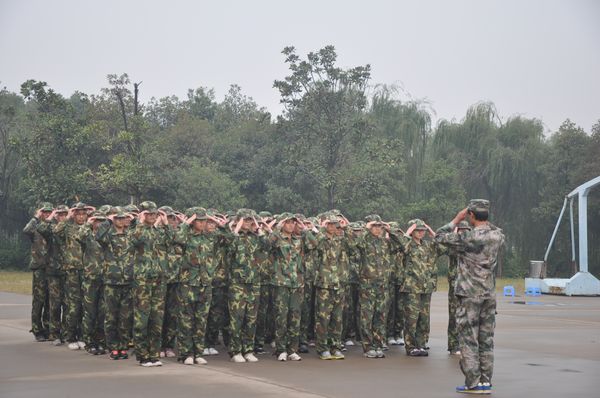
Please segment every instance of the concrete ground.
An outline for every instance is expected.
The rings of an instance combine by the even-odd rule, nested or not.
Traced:
[[[260,357],[260,362],[253,364],[232,364],[224,351],[217,357],[208,357],[208,366],[182,366],[170,358],[162,368],[141,368],[134,360],[110,361],[107,356],[93,357],[82,351],[71,352],[64,346],[55,348],[48,343],[35,343],[29,331],[30,296],[0,292],[0,397],[143,397],[267,397],[410,397],[457,397],[453,389],[464,381],[456,359],[446,354],[447,301],[444,293],[435,293],[432,302],[432,326],[430,357],[408,358],[399,347],[390,348],[385,359],[376,360],[363,358],[359,347],[350,347],[345,361],[322,361],[313,353],[304,355],[301,362],[280,363],[268,355]],[[499,298],[496,334],[496,355],[493,397],[600,397],[600,298],[544,296],[523,298]]]

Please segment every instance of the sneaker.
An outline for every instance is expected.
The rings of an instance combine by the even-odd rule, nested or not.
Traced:
[[[86,345],[85,343],[81,341],[77,341],[77,343],[76,343],[79,347],[79,349],[84,349]]]
[[[329,351],[325,351],[319,354],[320,358],[320,359],[325,360],[329,360],[334,359]]]
[[[176,357],[176,355],[173,349],[169,348],[165,350],[165,356],[168,358],[172,358]]]
[[[109,358],[112,360],[119,360],[121,358],[120,355],[119,351],[115,350],[114,350],[110,352]]]
[[[262,355],[266,353],[266,352],[262,346],[256,346],[254,350],[254,353],[258,355]]]
[[[69,343],[67,347],[71,350],[79,350],[80,348],[77,342],[71,342],[73,343]]]
[[[336,360],[341,360],[345,359],[345,358],[344,354],[339,350],[337,350],[332,354],[332,358]]]
[[[422,356],[420,350],[416,348],[414,348],[407,352],[408,357],[409,356],[414,357]]]
[[[404,338],[398,338],[397,340],[396,338],[397,345],[402,346],[406,345],[405,344],[404,340],[402,339]]]
[[[287,353],[283,352],[281,353],[280,353],[278,357],[278,361],[287,361],[288,355]]]
[[[106,354],[106,350],[104,346],[102,345],[98,345],[97,347],[98,355],[102,355]]]
[[[209,355],[213,356],[218,355],[219,355],[219,353],[216,349],[211,347],[210,349],[209,347]]]
[[[346,352],[347,350],[348,349],[344,346],[342,346],[341,350],[342,352]]]
[[[151,362],[153,367],[158,367],[163,366],[163,363],[159,360],[152,360]]]
[[[203,365],[207,364],[207,361],[203,358],[199,356],[194,359],[194,362],[199,365]]]
[[[86,349],[87,352],[92,355],[98,355],[98,351],[97,347],[93,346],[88,346]]]
[[[307,344],[300,344],[298,352],[301,353],[307,353],[309,352],[309,348]]]
[[[376,350],[377,359],[378,358],[385,358],[385,356],[384,352],[380,349]]]
[[[424,348],[426,350],[430,350],[430,348],[427,344]]]
[[[64,344],[62,340],[58,338],[58,339],[53,340],[51,344],[54,346],[60,346]]]
[[[149,360],[141,360],[140,362],[140,366],[145,367],[152,367],[154,366],[152,362]]]
[[[350,339],[348,339],[344,344],[346,347],[355,346],[355,343]]]
[[[472,388],[466,387],[468,386],[463,385],[463,386],[456,387],[456,392],[458,393],[473,394],[491,394],[491,390],[487,390],[483,389],[483,387],[478,385]]]
[[[384,351],[388,351],[389,349],[388,345],[384,343],[383,345],[382,343],[382,350]]]
[[[389,346],[398,345],[397,341],[393,338],[389,338],[388,340],[388,344]]]
[[[193,365],[194,363],[194,358],[190,356],[186,358],[185,359],[183,362],[184,365]]]
[[[202,353],[203,356],[208,356],[212,354],[210,354],[210,350],[209,348],[205,348]]]
[[[420,353],[420,357],[421,356],[427,357],[429,354],[427,350],[425,349],[419,349]]]
[[[246,361],[246,359],[241,355],[243,354],[239,353],[232,356],[231,361],[235,363],[245,363]]]
[[[377,353],[376,351],[371,349],[363,354],[366,358],[378,358]]]
[[[121,350],[119,354],[121,360],[122,359],[128,359],[128,351],[126,350]]]
[[[491,383],[487,382],[483,382],[485,383],[478,383],[478,387],[480,387],[485,391],[490,391],[492,390],[492,386]]]
[[[296,353],[293,353],[289,355],[288,358],[290,361],[301,361],[302,359],[300,355]]]
[[[459,356],[461,355],[461,351],[459,350],[453,350],[449,351],[449,354],[452,355]]]
[[[308,345],[310,346],[308,347],[316,347],[316,342],[312,341],[310,341]]]
[[[244,355],[244,359],[248,362],[258,362],[258,359],[254,356],[255,355],[251,352]]]

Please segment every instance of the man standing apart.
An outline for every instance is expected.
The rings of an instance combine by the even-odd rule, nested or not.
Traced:
[[[460,211],[451,222],[440,229],[436,238],[438,242],[446,246],[456,254],[458,261],[457,276],[455,288],[455,294],[458,298],[457,322],[459,343],[461,352],[460,366],[465,378],[465,385],[455,388],[458,393],[490,394],[493,369],[493,339],[495,324],[496,301],[495,294],[495,272],[499,251],[505,239],[501,230],[488,222],[490,202],[483,199],[470,200],[468,207]],[[464,233],[453,233],[454,229],[464,220],[468,220],[473,229]]]

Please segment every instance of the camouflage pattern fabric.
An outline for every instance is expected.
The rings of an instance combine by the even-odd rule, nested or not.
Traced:
[[[360,318],[360,329],[361,333],[363,350],[366,352],[372,349],[375,350],[382,349],[386,336],[386,318],[388,307],[388,285],[376,284],[378,285],[362,285],[359,292]]]
[[[139,361],[146,360],[158,360],[160,356],[162,325],[164,314],[164,300],[166,292],[166,286],[161,279],[135,279],[133,290],[133,297],[134,311],[133,320],[133,338],[136,357]]]
[[[48,283],[49,311],[49,340],[64,339],[62,335],[63,330],[64,316],[66,308],[65,305],[65,275],[49,274],[47,276]]]
[[[414,348],[424,349],[427,343],[430,331],[430,315],[431,293],[406,293],[405,298],[406,301],[404,309],[404,339],[406,352],[410,352]]]
[[[335,289],[330,289],[317,287],[316,292],[316,309],[315,320],[316,346],[317,352],[341,350],[342,346],[343,311],[344,307],[345,290],[343,288]]]
[[[275,324],[275,333],[276,355],[284,352],[290,354],[298,352],[300,329],[301,311],[303,296],[303,288],[292,288],[284,286],[274,286],[274,300]]]
[[[207,327],[207,321],[209,313],[212,296],[212,286],[191,286],[184,283],[181,287],[181,298],[183,304],[178,325],[177,345],[180,359],[184,359],[190,356],[195,357],[202,355],[205,345],[205,335]]]
[[[456,314],[458,307],[458,298],[455,294],[455,287],[457,267],[457,260],[456,256],[452,255],[449,258],[447,280],[448,278],[448,312],[449,318],[447,330],[448,351],[453,352],[459,350],[458,336],[456,318]]]
[[[32,279],[32,300],[31,323],[31,332],[36,336],[47,337],[49,332],[49,302],[48,283],[46,273],[46,267],[49,261],[49,257],[48,244],[45,239],[37,230],[39,222],[37,218],[33,217],[24,228],[23,232],[31,241],[31,252],[30,268],[33,272]]]
[[[132,293],[130,285],[118,285],[106,284],[104,291],[104,301],[105,313],[104,326],[106,343],[109,350],[126,350],[131,339],[132,321]]]
[[[228,295],[229,329],[230,336],[228,349],[231,356],[241,353],[245,355],[247,353],[253,352],[254,346],[256,322],[258,307],[258,302],[260,291],[260,286],[258,283],[254,284],[243,284],[233,283],[229,286]]]
[[[104,305],[104,284],[101,277],[91,278],[93,277],[84,277],[82,285],[83,305],[82,330],[83,341],[88,345],[93,344],[105,344],[104,331],[104,320],[105,316]]]
[[[63,335],[66,342],[75,342],[82,339],[81,329],[82,315],[82,292],[83,270],[79,269],[68,269],[66,272],[64,286],[65,298],[64,330]]]

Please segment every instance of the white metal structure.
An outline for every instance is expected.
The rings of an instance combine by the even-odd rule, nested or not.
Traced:
[[[600,175],[576,188],[565,197],[564,203],[549,244],[544,257],[544,263],[546,263],[568,202],[570,205],[570,221],[572,256],[572,261],[576,261],[574,228],[573,227],[573,201],[576,196],[578,200],[578,227],[579,249],[579,272],[569,279],[552,279],[530,278],[525,278],[525,286],[539,287],[543,293],[564,294],[569,296],[574,295],[600,295],[600,281],[588,272],[588,243],[587,202],[589,191],[594,187],[600,184]]]

